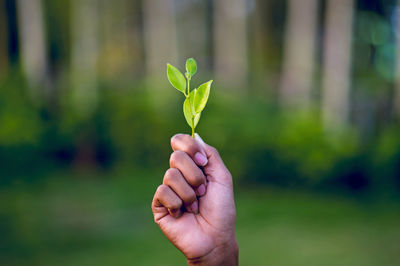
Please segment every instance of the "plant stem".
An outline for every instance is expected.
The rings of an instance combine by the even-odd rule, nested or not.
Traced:
[[[186,98],[188,98],[190,94],[190,84],[191,76],[189,75],[186,76],[187,82],[187,94]],[[191,113],[192,127],[191,126],[192,130],[192,137],[195,138],[195,134],[194,119],[194,114],[192,114],[192,109],[190,113]]]

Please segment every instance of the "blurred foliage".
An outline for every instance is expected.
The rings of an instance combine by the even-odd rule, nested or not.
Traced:
[[[236,92],[220,87],[217,80],[210,99],[210,107],[204,113],[197,130],[205,140],[220,150],[235,178],[245,183],[259,183],[327,190],[360,191],[367,193],[399,194],[400,158],[400,139],[396,137],[400,126],[393,117],[391,102],[395,78],[395,69],[396,9],[394,1],[357,1],[354,24],[351,105],[352,126],[325,133],[320,116],[320,105],[308,111],[288,110],[278,104],[277,82],[282,61],[287,2],[272,0],[267,2],[254,1],[248,5],[249,25],[249,61],[248,92]],[[141,1],[117,1],[113,10],[107,9],[112,6],[103,1],[98,7],[99,16],[107,19],[99,27],[99,71],[93,82],[95,94],[86,114],[82,115],[74,101],[75,83],[71,80],[72,20],[72,2],[44,0],[43,5],[50,73],[50,92],[38,100],[32,91],[47,91],[49,88],[30,88],[19,68],[20,62],[14,61],[0,79],[0,181],[7,183],[18,178],[34,180],[48,171],[71,168],[108,170],[128,165],[139,169],[166,169],[170,151],[169,138],[174,134],[186,129],[181,112],[181,98],[171,93],[166,79],[159,83],[146,76],[142,43],[144,33]],[[17,37],[16,5],[12,1],[6,0],[9,26],[9,57],[14,53],[19,56]],[[132,41],[133,49],[123,51],[119,38],[129,33],[140,39]],[[210,42],[210,50],[206,62],[212,59]],[[323,29],[323,19],[321,15],[319,28]],[[321,4],[319,12],[325,9],[326,4]],[[316,90],[312,93],[318,98],[320,93]],[[118,63],[121,58],[130,64]]]
[[[282,112],[279,107],[265,100],[228,95],[213,90],[210,100],[210,108],[203,113],[204,118],[198,126],[198,131],[204,139],[212,145],[217,146],[236,179],[245,183],[264,183],[278,186],[307,187],[312,189],[326,189],[332,191],[360,191],[364,193],[390,193],[394,195],[399,193],[400,140],[395,125],[364,143],[355,129],[340,130],[328,133],[324,130],[316,111],[298,113]],[[65,100],[50,108],[28,100],[28,88],[17,72],[9,76],[1,85],[1,100],[0,117],[3,124],[8,124],[1,132],[2,181],[9,181],[18,176],[32,179],[36,172],[38,177],[44,171],[51,171],[60,167],[97,168],[97,166],[105,169],[117,168],[123,166],[148,169],[148,168],[166,169],[170,151],[169,137],[188,128],[184,125],[178,97],[169,100],[162,107],[155,107],[148,85],[139,83],[138,87],[121,86],[120,88],[105,82],[101,87],[98,108],[90,116],[80,117]],[[33,175],[27,177],[26,170]]]
[[[4,81],[0,85],[0,123],[2,126],[0,133],[0,145],[4,147],[16,145],[14,146],[33,144],[37,143],[43,129],[43,124],[41,124],[40,111],[31,101],[29,92],[24,81],[24,77],[17,73],[12,74]]]

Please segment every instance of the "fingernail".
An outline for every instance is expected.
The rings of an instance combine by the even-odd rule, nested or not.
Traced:
[[[195,154],[194,159],[197,164],[201,166],[205,166],[207,163],[208,162],[207,159],[202,153],[199,152]]]
[[[195,203],[194,201],[190,207],[191,211],[195,214],[199,213],[198,212],[198,204],[196,200]]]
[[[204,184],[200,185],[197,189],[197,191],[196,191],[198,196],[203,196],[205,194],[206,190],[206,188]]]

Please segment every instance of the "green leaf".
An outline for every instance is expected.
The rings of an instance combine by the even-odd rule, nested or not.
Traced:
[[[194,107],[194,102],[195,102],[194,100],[196,92],[196,89],[193,89],[189,94],[189,98],[188,96],[189,100],[191,109],[191,113],[194,115],[196,113]]]
[[[183,109],[184,114],[187,124],[191,127],[196,127],[200,119],[200,117],[201,113],[196,114],[194,117],[194,126],[192,124],[192,117],[193,117],[191,109],[192,109],[189,98],[186,98],[185,102],[184,100]]]
[[[168,79],[172,86],[178,90],[185,94],[186,88],[186,80],[183,74],[175,67],[169,64],[167,64],[167,73]]]
[[[194,98],[194,109],[195,113],[201,113],[205,107],[209,97],[211,85],[213,81],[214,80],[211,80],[199,86],[197,90],[196,91]]]
[[[194,122],[194,127],[195,129],[200,119],[201,113],[199,113],[195,115]]]
[[[190,77],[194,76],[197,71],[197,65],[196,61],[192,58],[188,58],[190,59],[187,59],[186,64],[186,69],[187,73],[191,76]]]

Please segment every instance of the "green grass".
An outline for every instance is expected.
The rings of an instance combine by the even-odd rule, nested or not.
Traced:
[[[0,265],[167,265],[185,265],[184,257],[167,241],[153,222],[150,205],[154,191],[161,179],[162,173],[151,173],[140,171],[129,171],[116,174],[88,174],[58,173],[39,182],[31,184],[23,183],[0,188]],[[236,202],[238,214],[237,233],[240,249],[240,265],[352,265],[400,265],[400,208],[394,204],[369,204],[346,198],[316,195],[301,192],[262,188],[236,188]]]

